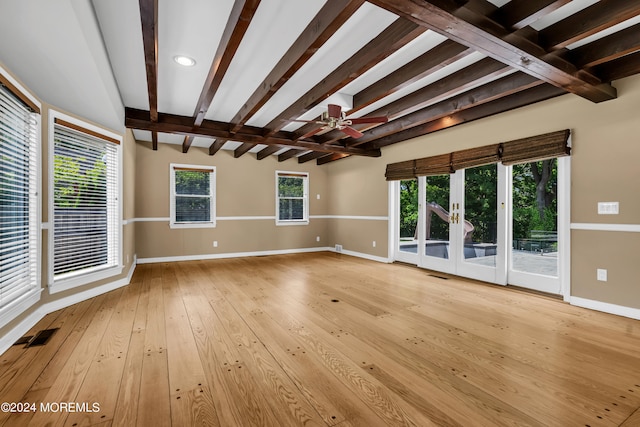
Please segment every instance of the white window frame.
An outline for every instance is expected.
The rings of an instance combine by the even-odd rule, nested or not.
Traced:
[[[216,169],[214,166],[202,165],[196,165],[180,164],[170,163],[170,228],[216,228]],[[175,173],[176,169],[191,169],[201,171],[210,171],[210,208],[211,216],[210,221],[204,222],[177,222],[175,208],[176,210]]]
[[[32,173],[31,179],[35,180],[35,186],[36,192],[31,196],[35,198],[35,211],[33,215],[35,219],[31,225],[36,236],[32,250],[34,254],[33,258],[30,262],[35,264],[35,273],[32,279],[33,284],[30,290],[9,303],[0,309],[0,327],[3,327],[23,313],[40,300],[43,289],[40,282],[41,274],[41,226],[42,222],[41,213],[41,172],[42,168],[41,157],[41,114],[37,114],[35,118],[37,122],[35,131],[36,133],[34,166]],[[0,75],[17,91],[40,110],[42,110],[41,103],[33,96],[0,65]]]
[[[92,124],[55,110],[49,110],[48,136],[49,142],[49,178],[49,193],[48,216],[49,220],[48,235],[48,284],[50,293],[56,293],[120,275],[124,268],[122,261],[123,246],[122,219],[122,202],[123,198],[122,181],[122,158],[123,154],[122,145],[123,140],[122,136]],[[119,141],[117,152],[117,198],[118,204],[117,208],[116,249],[117,253],[116,257],[117,261],[115,266],[89,268],[77,272],[61,274],[56,277],[54,273],[54,168],[54,154],[55,134],[54,129],[56,118],[97,134]]]
[[[300,225],[309,225],[309,172],[283,171],[276,171],[275,176],[275,207],[276,211],[275,220],[277,226]],[[279,204],[280,199],[278,182],[280,176],[289,176],[303,178],[304,193],[302,198],[298,198],[303,200],[303,219],[283,220],[280,219]]]

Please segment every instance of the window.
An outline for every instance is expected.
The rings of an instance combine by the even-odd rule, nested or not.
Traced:
[[[120,260],[121,247],[120,202],[120,137],[108,135],[102,130],[52,111],[53,145],[51,162],[52,166],[50,217],[52,238],[50,247],[52,262],[50,274],[52,293],[118,274],[123,270]]]
[[[308,173],[292,172],[286,172],[276,171],[276,224],[280,225],[295,224],[308,224],[309,220],[308,213]]]
[[[38,155],[40,119],[39,108],[31,102],[28,104],[24,102],[25,95],[17,92],[16,88],[0,73],[0,326],[4,325],[39,299],[41,288],[38,283],[38,270],[39,236],[38,200],[39,162]]]
[[[171,228],[186,228],[215,227],[215,167],[170,164],[171,178],[171,215],[170,224]]]

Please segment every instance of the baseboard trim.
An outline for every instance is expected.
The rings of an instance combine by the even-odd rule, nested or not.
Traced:
[[[23,336],[38,322],[46,315],[53,312],[113,290],[127,285],[130,283],[137,264],[135,255],[134,254],[133,262],[126,277],[91,289],[68,296],[42,305],[30,314],[7,333],[0,338],[0,355],[10,348],[17,340]]]
[[[569,302],[573,305],[598,311],[630,318],[640,320],[640,309],[633,308],[594,300],[571,296]]]
[[[138,264],[143,264],[169,262],[190,261],[236,258],[275,255],[280,255],[300,253],[320,252],[327,251],[332,251],[332,248],[324,247],[319,247],[315,248],[304,248],[296,249],[274,250],[265,251],[245,252],[211,254],[204,254],[181,256],[139,258],[137,261]]]
[[[364,253],[348,250],[343,249],[339,252],[334,249],[336,248],[328,248],[330,251],[360,258],[383,263],[391,263],[392,261],[391,259]]]

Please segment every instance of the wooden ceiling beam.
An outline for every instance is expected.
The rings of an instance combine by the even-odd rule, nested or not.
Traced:
[[[326,3],[271,71],[232,119],[232,132],[238,132],[248,119],[254,115],[313,55],[356,11],[364,2],[364,0],[333,0]]]
[[[212,156],[216,154],[223,146],[227,141],[226,139],[218,138],[210,145],[210,146],[208,150],[210,156]]]
[[[322,165],[335,161],[345,158],[350,156],[348,154],[334,153],[335,154],[326,155],[321,157],[317,159],[317,165]]]
[[[365,132],[363,137],[346,141],[351,146],[360,146],[395,133],[453,114],[486,103],[544,84],[543,82],[522,72],[518,72],[478,87],[417,111]]]
[[[538,33],[538,37],[543,47],[547,50],[559,49],[590,36],[596,33],[611,27],[640,14],[640,3],[636,0],[602,0],[550,26],[545,28]]]
[[[445,40],[445,41],[381,79],[354,95],[353,100],[354,108],[348,111],[351,114],[385,97],[390,95],[415,82],[465,57],[475,51],[452,40]]]
[[[320,157],[325,156],[328,154],[321,152],[312,151],[310,152],[302,155],[298,157],[298,163],[300,164],[305,163],[312,160],[318,159]]]
[[[300,150],[292,149],[289,150],[284,152],[278,155],[278,161],[281,162],[285,161],[296,156],[296,155],[300,154]]]
[[[574,64],[580,68],[592,67],[622,57],[626,55],[640,50],[640,23],[632,26],[603,38],[569,51],[567,55]]]
[[[540,0],[536,1],[528,0],[511,0],[497,11],[492,17],[494,19],[502,24],[507,28],[515,30],[520,29],[532,24],[539,19],[570,2],[572,0]]]
[[[266,147],[259,151],[256,155],[257,160],[262,160],[282,149],[282,147],[278,145],[272,145]]]
[[[397,133],[372,142],[364,145],[365,147],[376,148],[384,147],[410,139],[425,135],[444,129],[511,110],[559,96],[567,92],[560,88],[547,84],[543,84],[529,89],[476,107],[461,111],[415,127]]]
[[[139,4],[142,29],[143,44],[149,103],[149,110],[151,114],[151,119],[155,121],[158,117],[157,98],[158,59],[158,0],[139,0]]]
[[[194,123],[197,127],[203,122],[206,114],[217,91],[245,34],[260,3],[260,0],[235,0],[231,13],[214,57],[202,91],[194,112]]]
[[[140,11],[144,54],[147,83],[148,98],[150,115],[152,120],[157,121],[158,116],[157,99],[158,59],[158,0],[139,0],[139,7]],[[158,147],[158,136],[156,132],[152,132],[152,149],[155,151]]]
[[[187,153],[194,139],[194,137],[189,135],[187,136],[185,136],[185,137],[182,144],[182,153]]]
[[[403,18],[399,18],[372,40],[301,97],[294,102],[264,127],[268,129],[268,135],[275,133],[287,125],[287,121],[297,118],[352,81],[427,30]]]
[[[191,117],[159,113],[157,122],[151,122],[149,111],[138,110],[130,108],[125,108],[125,126],[134,129],[195,136],[202,136],[232,140],[244,143],[288,146],[301,149],[320,151],[330,153],[337,152],[378,158],[381,154],[379,150],[369,150],[352,147],[330,146],[302,140],[293,140],[279,134],[268,136],[252,133],[237,133],[233,134],[228,130],[230,124],[205,120],[200,126],[193,126],[193,121]]]
[[[635,52],[606,63],[599,65],[594,68],[599,75],[601,75],[604,81],[612,81],[617,80],[637,74],[640,74],[640,52]]]
[[[487,17],[460,6],[460,2],[453,0],[432,0],[419,2],[411,0],[370,0],[370,2],[408,19],[460,43],[473,48],[508,65],[549,83],[585,98],[596,103],[616,98],[616,90],[611,85],[602,83],[598,78],[583,70],[578,70],[573,64],[555,55],[548,53],[546,49],[530,40],[515,33]],[[632,0],[622,0],[626,3],[636,2]]]
[[[258,144],[246,143],[242,143],[241,145],[234,150],[234,158],[238,158],[240,157],[256,146]]]
[[[200,126],[204,119],[212,101],[247,30],[261,0],[236,0],[231,11],[220,42],[215,53],[206,79],[195,109],[193,118],[194,126]],[[187,153],[193,141],[193,136],[186,136],[183,141],[182,146],[182,152]]]

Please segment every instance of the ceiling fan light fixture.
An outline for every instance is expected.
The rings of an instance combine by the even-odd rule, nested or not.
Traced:
[[[177,63],[182,66],[189,67],[193,67],[196,63],[196,62],[193,58],[183,55],[177,55],[173,58],[176,63]]]

